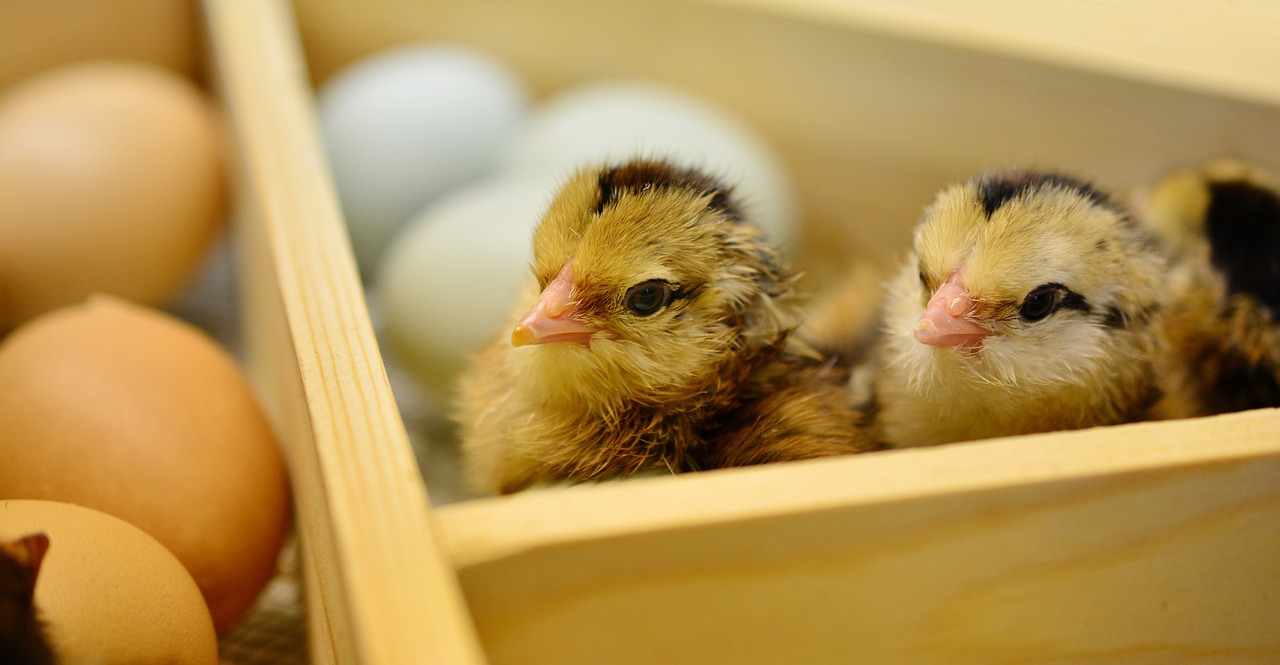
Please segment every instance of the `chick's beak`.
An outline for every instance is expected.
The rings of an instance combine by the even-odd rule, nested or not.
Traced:
[[[513,346],[548,343],[567,342],[586,345],[600,328],[577,321],[574,316],[577,312],[576,305],[572,298],[573,275],[570,267],[567,263],[557,276],[545,287],[538,300],[513,329],[511,340]]]
[[[960,281],[958,274],[953,274],[933,295],[919,319],[914,330],[916,340],[924,344],[941,347],[975,347],[994,333],[971,320],[974,309],[974,301]]]

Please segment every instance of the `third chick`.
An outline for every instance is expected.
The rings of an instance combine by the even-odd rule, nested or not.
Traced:
[[[1168,317],[1168,334],[1175,353],[1188,365],[1202,415],[1280,405],[1280,187],[1274,177],[1258,167],[1235,160],[1217,160],[1200,168],[1181,170],[1165,176],[1139,198],[1140,219],[1164,241],[1177,262],[1170,279],[1174,294]]]

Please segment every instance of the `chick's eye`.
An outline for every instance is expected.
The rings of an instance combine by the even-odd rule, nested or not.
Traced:
[[[649,316],[669,304],[672,293],[671,285],[661,280],[649,280],[630,287],[627,292],[625,302],[627,307],[634,313],[641,316]]]
[[[1059,290],[1055,286],[1043,285],[1030,291],[1022,302],[1019,313],[1022,318],[1027,321],[1040,321],[1057,309]]]

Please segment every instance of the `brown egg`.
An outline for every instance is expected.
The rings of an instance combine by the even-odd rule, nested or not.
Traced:
[[[0,499],[43,499],[76,503],[117,516],[137,526],[161,542],[185,564],[203,592],[220,634],[239,619],[271,578],[288,522],[288,497],[284,464],[273,434],[238,366],[222,348],[195,327],[159,311],[103,296],[44,315],[13,331],[0,347]]]
[[[204,94],[189,81],[156,66],[124,62],[96,61],[59,68],[17,83],[0,97],[0,330],[8,329],[45,311],[79,302],[92,293],[109,293],[147,304],[158,304],[173,295],[192,275],[224,218],[226,187],[221,124]]]
[[[0,543],[42,533],[48,538],[48,546],[36,574],[34,603],[44,628],[45,639],[61,664],[140,665],[213,665],[218,662],[216,637],[211,617],[199,590],[186,568],[160,543],[136,527],[104,513],[72,504],[44,501],[0,500]]]

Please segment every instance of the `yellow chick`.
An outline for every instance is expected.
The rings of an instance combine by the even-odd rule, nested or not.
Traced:
[[[638,160],[579,172],[559,190],[534,233],[530,284],[513,317],[510,338],[493,343],[461,378],[457,412],[466,469],[476,489],[509,494],[537,484],[602,480],[646,472],[673,473],[842,454],[870,449],[843,394],[845,375],[791,339],[798,322],[792,295],[793,278],[757,227],[748,222],[729,188],[702,173],[657,160]]]
[[[1280,187],[1272,176],[1257,167],[1233,160],[1218,160],[1201,168],[1178,171],[1161,179],[1135,203],[1141,218],[1166,244],[1179,262],[1169,278],[1175,295],[1168,316],[1168,336],[1175,353],[1188,364],[1202,415],[1280,405]]]
[[[889,285],[874,378],[876,434],[887,446],[915,446],[1187,415],[1190,406],[1179,368],[1171,365],[1161,317],[1168,296],[1168,260],[1151,237],[1120,206],[1092,186],[1058,173],[1013,170],[990,173],[942,190],[927,209],[914,234],[913,252]]]

